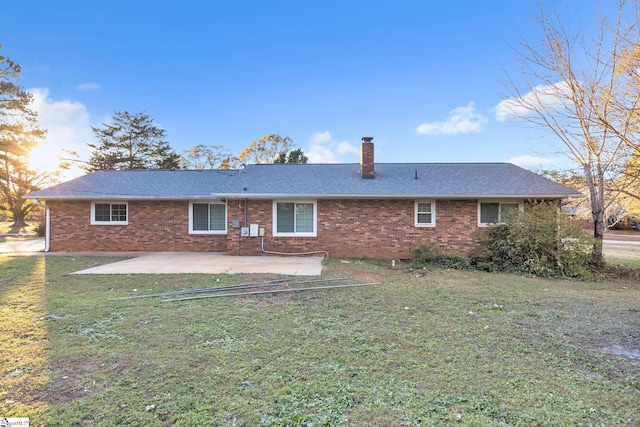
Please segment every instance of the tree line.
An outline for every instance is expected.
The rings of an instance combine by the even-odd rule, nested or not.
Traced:
[[[233,155],[230,150],[220,145],[197,145],[179,154],[174,150],[166,139],[166,131],[156,126],[150,116],[143,112],[133,114],[125,110],[121,112],[115,112],[111,121],[91,129],[97,142],[87,144],[93,150],[88,160],[80,159],[77,153],[70,153],[72,157],[68,161],[79,162],[87,173],[103,170],[127,170],[160,169],[172,170],[183,169],[234,169],[242,164],[259,163],[307,163],[308,159],[301,149],[295,147],[292,139],[287,136],[283,137],[277,134],[268,134],[253,141],[237,155]]]

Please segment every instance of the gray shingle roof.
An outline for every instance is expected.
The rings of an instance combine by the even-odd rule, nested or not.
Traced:
[[[402,197],[443,198],[558,198],[570,196],[581,196],[579,192],[509,163],[376,163],[374,179],[361,179],[359,164],[284,164],[250,165],[243,170],[223,171],[216,170],[188,171],[147,170],[139,171],[100,171],[30,194],[29,198],[43,199],[193,199],[219,197],[272,198],[276,197],[349,198],[398,198]]]

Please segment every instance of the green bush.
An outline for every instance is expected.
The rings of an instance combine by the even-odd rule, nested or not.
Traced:
[[[555,202],[529,202],[523,211],[514,212],[507,218],[505,223],[491,226],[481,234],[484,244],[469,256],[455,253],[444,253],[437,245],[430,241],[425,242],[411,252],[413,263],[421,265],[429,264],[446,268],[465,269],[474,269],[490,272],[500,271],[547,277],[564,277],[587,278],[592,277],[590,266],[591,254],[594,242],[593,238],[577,224],[571,221],[570,217],[559,209]]]
[[[445,253],[432,242],[431,241],[427,241],[411,252],[413,263],[422,265],[429,264],[447,268],[464,269],[468,269],[472,268],[471,262],[469,258],[462,254],[456,253]]]
[[[503,224],[491,226],[483,233],[487,251],[483,257],[478,257],[477,262],[491,262],[498,271],[514,272],[547,277],[590,277],[590,263],[593,240],[585,231],[581,229],[553,202],[530,202],[524,210],[516,213]]]
[[[440,257],[443,253],[432,241],[427,241],[421,244],[418,248],[411,250],[412,261],[418,263],[434,263],[436,259]]]
[[[489,272],[496,272],[498,269],[496,264],[492,260],[492,254],[486,245],[477,249],[470,255],[469,259],[471,266],[477,270]]]

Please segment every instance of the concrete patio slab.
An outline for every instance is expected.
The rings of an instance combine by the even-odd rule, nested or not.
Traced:
[[[185,253],[163,252],[161,253],[150,253],[130,259],[79,271],[71,274],[170,274],[193,273],[213,274],[254,273],[266,273],[287,275],[320,276],[322,269],[322,257],[311,257],[229,256],[222,253]]]

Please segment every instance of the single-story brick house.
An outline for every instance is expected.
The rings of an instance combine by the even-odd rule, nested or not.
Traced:
[[[407,259],[412,249],[429,239],[444,250],[468,253],[479,245],[479,232],[489,224],[499,222],[504,212],[521,207],[528,200],[558,200],[581,194],[576,191],[509,163],[374,163],[374,148],[372,138],[363,138],[361,164],[265,164],[249,165],[239,170],[200,170],[178,171],[156,170],[100,171],[32,193],[28,197],[43,202],[47,208],[47,250],[59,252],[108,251],[206,251],[225,252],[231,255],[259,255],[265,253],[327,253],[336,257],[363,257],[387,259]]]

